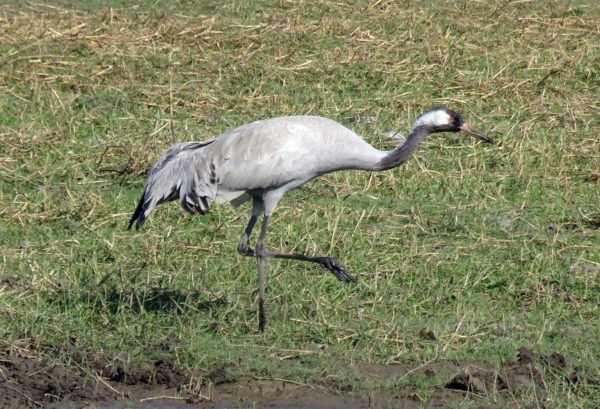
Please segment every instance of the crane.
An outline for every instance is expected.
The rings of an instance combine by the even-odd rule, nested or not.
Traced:
[[[200,142],[185,142],[174,145],[164,152],[150,170],[147,185],[129,224],[129,230],[134,224],[138,230],[156,206],[165,202],[180,200],[183,209],[192,214],[205,214],[213,202],[220,204],[230,202],[234,207],[252,199],[252,214],[236,248],[241,255],[257,258],[259,284],[258,299],[258,329],[262,333],[266,328],[265,301],[265,258],[293,259],[315,263],[329,270],[339,281],[350,282],[356,281],[343,265],[331,257],[281,253],[267,250],[266,239],[270,220],[277,205],[284,194],[323,174],[343,170],[383,171],[399,166],[412,156],[420,143],[430,134],[440,132],[463,132],[489,143],[494,141],[475,130],[455,112],[445,107],[437,107],[423,114],[415,121],[406,141],[391,151],[379,151],[350,129],[332,120],[316,116],[288,116],[256,121],[240,126],[213,139]],[[254,248],[249,247],[249,238],[261,215],[263,216],[258,239]]]

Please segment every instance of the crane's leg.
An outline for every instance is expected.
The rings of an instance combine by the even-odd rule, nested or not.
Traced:
[[[263,218],[261,229],[256,246],[256,253],[258,266],[259,280],[259,332],[264,333],[266,325],[266,317],[264,305],[265,297],[265,271],[264,273],[265,258],[269,256],[266,250],[266,238],[270,216],[265,215]]]
[[[254,250],[248,247],[248,241],[251,233],[258,219],[258,215],[252,214],[248,224],[242,236],[239,241],[237,249],[240,254],[247,256],[254,257]]]
[[[255,226],[259,216],[264,212],[264,203],[262,199],[254,196],[252,214],[247,226],[239,241],[237,249],[240,254],[251,257],[257,256],[259,279],[259,332],[264,333],[266,327],[265,300],[265,289],[266,285],[265,274],[265,244],[268,225],[269,217],[264,217],[256,248],[256,251],[248,246],[249,238]]]
[[[301,254],[291,254],[272,252],[268,251],[265,247],[263,254],[264,258],[274,258],[291,259],[310,262],[318,264],[329,270],[339,280],[343,282],[356,282],[356,279],[347,271],[343,265],[333,258],[324,256],[309,256]],[[248,247],[248,243],[249,237],[258,219],[259,213],[254,211],[244,233],[241,238],[237,249],[240,254],[251,257],[257,256],[257,254],[252,248]],[[263,226],[261,230],[261,236],[263,232],[266,236],[266,228],[263,220]],[[270,216],[265,215],[265,219]]]
[[[326,268],[341,281],[346,282],[356,282],[356,279],[345,269],[343,265],[331,257],[315,256],[308,256],[301,254],[287,254],[268,251],[266,248],[266,237],[271,214],[277,201],[271,201],[268,212],[265,211],[265,202],[257,197],[254,197],[252,215],[245,230],[240,239],[237,249],[240,254],[251,257],[256,257],[257,259],[259,278],[259,331],[264,333],[266,326],[265,299],[265,288],[266,284],[265,275],[265,258],[272,258],[291,259],[310,262],[318,264]],[[248,246],[249,238],[258,220],[258,217],[264,213],[261,229],[255,250]]]
[[[267,252],[266,257],[286,259],[291,259],[310,262],[318,264],[329,270],[339,281],[346,282],[355,282],[358,280],[347,271],[343,265],[333,258],[325,256],[308,256],[301,254],[289,254],[281,253]]]
[[[252,214],[247,226],[244,232],[239,241],[237,249],[239,253],[245,256],[254,257],[255,253],[253,249],[248,246],[249,238],[254,228],[259,216],[264,212],[264,202],[259,198],[255,197],[253,200],[253,205]]]

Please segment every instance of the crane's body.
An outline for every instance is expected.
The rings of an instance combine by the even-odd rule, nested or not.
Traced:
[[[437,108],[421,116],[414,124],[411,132],[404,144],[392,151],[381,151],[368,144],[364,139],[348,128],[332,120],[314,116],[289,116],[257,121],[236,128],[213,139],[201,142],[188,142],[174,145],[162,155],[150,171],[146,189],[130,222],[130,227],[135,223],[138,229],[154,208],[160,203],[179,199],[184,209],[191,213],[205,214],[214,201],[218,204],[228,202],[236,206],[252,198],[253,204],[252,216],[238,246],[238,251],[243,255],[257,257],[259,272],[259,330],[265,329],[264,298],[264,259],[268,257],[294,259],[317,263],[327,268],[341,281],[356,281],[342,265],[330,257],[314,257],[297,254],[274,253],[266,250],[265,243],[269,220],[279,201],[286,192],[300,186],[318,176],[335,171],[352,169],[372,171],[384,170],[397,166],[407,160],[426,136],[434,132],[463,131],[491,143],[490,139],[472,129],[454,112],[445,108]],[[264,218],[256,249],[248,248],[248,240],[256,222],[262,213]]]
[[[170,182],[160,186],[167,189],[156,197],[159,203],[163,197],[169,197],[177,189],[185,209],[194,212],[194,206],[199,197],[200,213],[207,211],[213,201],[219,204],[231,202],[236,206],[256,196],[263,197],[265,204],[265,213],[270,215],[279,200],[284,193],[297,187],[320,175],[338,170],[349,169],[373,170],[387,152],[377,150],[351,130],[332,120],[314,116],[287,116],[258,121],[243,125],[214,139],[202,142],[191,142],[175,145],[161,157],[150,172],[150,185],[155,180],[154,175]],[[186,182],[187,178],[195,173],[200,176],[194,186]],[[154,206],[149,206],[146,210],[145,219]]]
[[[310,116],[277,117],[276,118],[254,122],[237,128],[221,136],[205,148],[207,157],[214,158],[217,176],[220,180],[217,196],[217,202],[230,201],[255,190],[271,192],[276,195],[295,188],[320,175],[341,169],[372,169],[385,153],[374,148],[351,130],[329,119]]]

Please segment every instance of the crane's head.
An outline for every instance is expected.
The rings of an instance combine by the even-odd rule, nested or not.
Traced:
[[[469,124],[464,121],[459,114],[454,111],[444,107],[437,107],[420,116],[415,122],[412,129],[419,127],[428,127],[431,133],[444,132],[461,132],[475,137],[489,143],[495,143],[492,139],[477,131]]]

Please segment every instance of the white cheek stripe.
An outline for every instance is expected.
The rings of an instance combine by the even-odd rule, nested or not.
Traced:
[[[450,115],[443,110],[438,110],[430,112],[423,115],[415,121],[413,129],[419,126],[423,125],[438,126],[445,125],[450,123]]]

